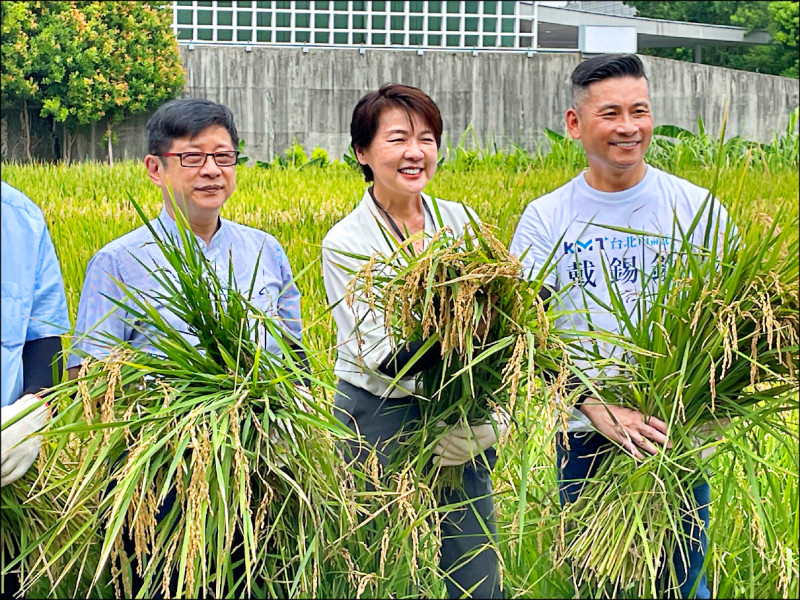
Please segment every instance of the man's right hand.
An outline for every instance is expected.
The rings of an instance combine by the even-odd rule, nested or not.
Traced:
[[[658,453],[658,447],[672,448],[672,444],[667,437],[667,424],[656,417],[651,417],[646,420],[644,415],[636,410],[612,404],[606,404],[595,398],[590,397],[585,400],[580,409],[589,419],[596,430],[607,438],[617,443],[636,458],[643,458],[642,450],[652,455]]]
[[[34,462],[39,452],[41,440],[40,436],[29,436],[43,427],[49,418],[48,408],[43,404],[3,430],[0,445],[0,487],[9,484],[23,476]],[[41,397],[31,394],[27,394],[19,399],[13,404],[2,407],[0,414],[0,423],[5,423],[24,410],[37,403],[42,403]]]

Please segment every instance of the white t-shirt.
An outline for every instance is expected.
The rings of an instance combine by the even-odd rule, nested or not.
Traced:
[[[561,307],[571,312],[557,321],[556,327],[578,331],[601,330],[619,333],[618,319],[603,307],[611,298],[605,276],[607,271],[611,283],[615,285],[634,319],[636,303],[642,292],[642,278],[654,284],[669,254],[673,239],[682,240],[681,231],[688,232],[699,211],[706,209],[691,237],[692,244],[702,245],[709,223],[713,234],[716,223],[724,230],[728,214],[718,201],[711,202],[710,191],[648,165],[645,177],[636,185],[621,192],[602,192],[589,187],[583,172],[563,186],[529,204],[521,217],[510,246],[511,253],[521,258],[525,272],[532,278],[538,274],[552,253],[552,269],[544,280],[556,290],[563,290]],[[575,410],[569,427],[570,431],[587,430],[589,421],[581,412]],[[637,235],[621,232],[608,227],[626,228],[651,234]],[[607,356],[615,349],[601,347],[600,351]],[[707,219],[711,209],[719,218]],[[581,343],[588,347],[592,342],[587,339]]]
[[[331,228],[324,238],[322,246],[322,266],[324,283],[328,300],[331,305],[336,304],[332,311],[337,327],[337,357],[334,372],[340,378],[379,397],[401,398],[415,392],[415,377],[402,378],[395,387],[390,387],[392,378],[378,373],[377,369],[390,355],[394,348],[391,336],[385,331],[383,313],[378,310],[372,311],[365,302],[357,301],[351,309],[344,300],[347,286],[353,276],[344,269],[357,270],[366,262],[341,253],[357,254],[368,257],[378,251],[388,256],[395,248],[386,239],[388,228],[367,189],[361,202],[353,211]],[[436,199],[436,204],[444,226],[450,227],[454,234],[460,236],[469,222],[467,211],[478,221],[474,211],[458,203]],[[435,221],[437,213],[429,196],[422,194],[425,232],[432,235],[440,229]]]

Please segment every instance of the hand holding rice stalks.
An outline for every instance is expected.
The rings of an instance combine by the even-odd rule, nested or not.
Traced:
[[[626,406],[667,422],[672,447],[638,462],[626,453],[616,452],[604,458],[598,475],[586,483],[581,499],[568,510],[568,537],[561,560],[571,562],[577,583],[588,582],[607,587],[613,596],[633,582],[640,597],[659,594],[655,584],[662,569],[671,569],[671,557],[679,539],[684,547],[689,541],[680,533],[686,507],[694,506],[691,489],[703,480],[710,449],[735,450],[748,444],[747,432],[760,427],[766,435],[781,428],[776,419],[788,411],[797,411],[798,309],[798,222],[796,214],[780,216],[766,231],[754,226],[740,235],[729,224],[719,224],[724,237],[707,248],[692,248],[687,240],[674,245],[666,271],[641,295],[632,315],[620,296],[612,293],[612,306],[630,348],[616,364],[619,374],[590,387],[605,402]],[[717,435],[698,440],[698,433],[716,425]],[[725,426],[731,418],[735,426]]]
[[[88,508],[78,509],[67,523],[59,523],[60,516],[66,507],[66,497],[48,485],[37,475],[47,464],[57,479],[69,479],[78,467],[78,458],[74,446],[65,448],[56,455],[52,444],[46,442],[41,445],[37,462],[23,477],[0,490],[0,501],[2,505],[0,512],[0,542],[4,556],[3,575],[7,581],[17,577],[26,597],[43,597],[49,594],[55,597],[67,597],[75,594],[77,590],[89,588],[91,574],[72,568],[82,560],[96,560],[97,551],[94,556],[62,554],[60,549],[69,543],[71,538],[81,535],[85,527],[94,517]],[[28,575],[41,569],[45,571],[47,581],[32,588]],[[53,543],[43,543],[46,539]]]
[[[351,281],[346,300],[349,306],[365,301],[371,310],[383,313],[385,326],[398,351],[409,347],[409,343],[422,342],[421,348],[395,378],[394,384],[407,373],[425,352],[438,343],[441,361],[421,371],[418,383],[421,420],[416,431],[404,433],[402,464],[413,456],[422,470],[426,468],[442,431],[437,425],[467,427],[487,422],[497,407],[502,407],[513,416],[519,390],[524,389],[526,402],[531,402],[542,371],[566,371],[561,343],[550,329],[550,321],[539,295],[545,271],[534,281],[523,280],[521,263],[496,238],[490,226],[479,224],[473,219],[459,236],[443,225],[432,237],[421,232],[402,243],[388,256],[378,253],[370,257],[362,257],[364,264]],[[450,474],[441,481],[458,482],[464,466],[440,468]],[[426,236],[424,251],[415,252],[412,243],[420,236]]]

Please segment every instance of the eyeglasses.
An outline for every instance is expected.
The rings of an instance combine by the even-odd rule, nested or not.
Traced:
[[[204,166],[209,156],[213,156],[215,164],[219,167],[229,167],[237,164],[239,153],[238,151],[221,151],[223,152],[211,153],[190,152],[178,153],[174,153],[164,152],[157,155],[162,156],[175,156],[179,157],[181,166],[188,168],[198,168]]]

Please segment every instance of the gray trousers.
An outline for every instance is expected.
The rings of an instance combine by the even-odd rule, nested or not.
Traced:
[[[494,448],[485,451],[490,465],[477,460],[475,465],[468,463],[464,469],[463,489],[446,489],[438,498],[440,505],[459,504],[459,508],[443,513],[441,523],[441,551],[440,568],[447,574],[446,585],[449,598],[471,597],[476,598],[504,598],[500,588],[498,556],[491,547],[497,545],[497,534],[494,513],[493,491],[490,468],[494,466],[496,456]],[[396,444],[395,436],[400,430],[414,427],[421,417],[415,399],[383,399],[340,379],[334,402],[336,416],[351,429],[359,432],[369,445],[377,449],[380,463],[385,467]],[[356,457],[363,463],[369,450],[352,444]]]

